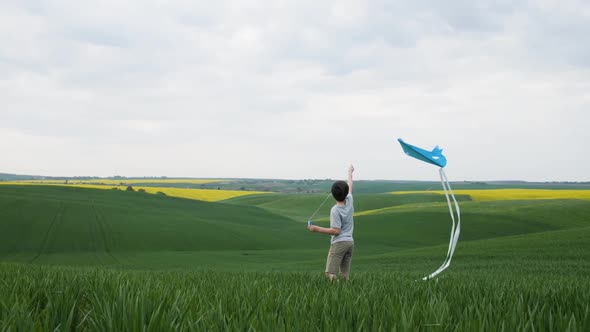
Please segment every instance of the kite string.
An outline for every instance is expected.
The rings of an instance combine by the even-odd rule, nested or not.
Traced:
[[[311,221],[313,218],[325,203],[331,195],[331,193],[329,193],[321,204],[312,215],[308,220]]]

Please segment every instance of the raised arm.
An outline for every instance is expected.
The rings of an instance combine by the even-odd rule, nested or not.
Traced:
[[[354,168],[352,164],[349,166],[348,173],[348,179],[349,193],[352,194],[353,188],[353,176]]]

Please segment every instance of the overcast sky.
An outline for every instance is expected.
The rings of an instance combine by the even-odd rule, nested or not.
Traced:
[[[62,176],[90,175],[291,178],[344,178],[348,163],[355,163],[358,179],[436,180],[436,168],[403,155],[397,137],[428,150],[439,144],[448,158],[447,174],[451,180],[469,180],[590,181],[590,1],[441,1],[437,0],[383,1],[289,1],[0,1],[0,172]]]

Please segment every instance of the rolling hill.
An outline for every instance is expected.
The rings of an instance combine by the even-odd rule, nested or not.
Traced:
[[[0,189],[0,260],[17,262],[74,265],[104,265],[122,267],[199,269],[304,270],[322,269],[330,238],[306,231],[304,222],[325,198],[325,194],[270,194],[239,197],[220,202],[206,202],[135,192],[67,187],[2,185]],[[414,254],[422,258],[427,253],[431,259],[419,269],[425,272],[444,258],[450,226],[444,195],[410,193],[406,194],[355,194],[355,235],[357,252],[355,269],[372,269],[372,262],[388,259],[394,262]],[[462,212],[462,230],[456,259],[460,260],[464,252],[463,247],[482,242],[492,247],[510,237],[519,236],[526,245],[526,237],[567,230],[585,229],[590,226],[590,202],[586,200],[506,201],[472,201],[468,195],[459,195]],[[333,202],[330,197],[314,221],[321,225],[328,226],[326,217]],[[557,248],[567,246],[567,240],[562,243],[549,243]]]
[[[175,252],[225,250],[269,250],[308,247],[318,247],[321,241],[301,231],[301,225],[289,219],[254,206],[242,206],[182,199],[142,193],[113,190],[98,190],[79,188],[40,186],[0,186],[0,257],[17,256],[19,260],[28,262],[43,261],[43,256],[71,254],[90,254],[97,257],[97,264],[109,259],[116,261],[120,252],[157,252],[170,251]]]

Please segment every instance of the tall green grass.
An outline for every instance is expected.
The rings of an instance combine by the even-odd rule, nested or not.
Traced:
[[[10,265],[0,265],[0,330],[37,330],[166,331],[170,330],[191,331],[323,331],[327,330],[350,331],[432,330],[557,331],[587,331],[590,327],[590,280],[572,277],[522,276],[515,274],[480,276],[458,273],[435,281],[423,282],[401,273],[358,273],[347,283],[342,281],[329,284],[321,274],[297,273],[145,272],[139,272]]]

